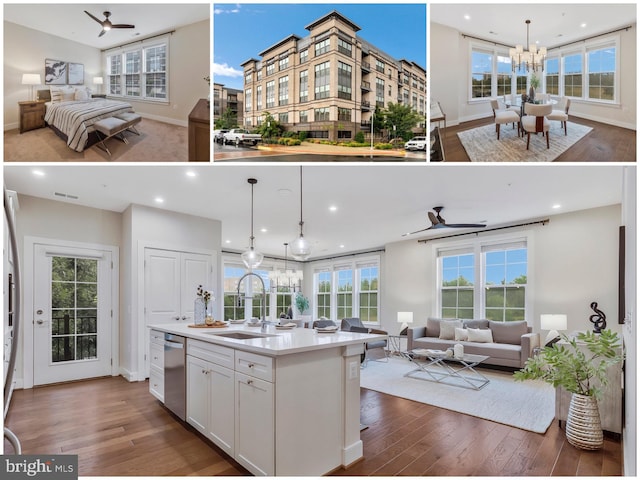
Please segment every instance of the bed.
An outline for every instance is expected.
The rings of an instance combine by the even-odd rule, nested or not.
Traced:
[[[77,95],[73,97],[58,97],[51,91],[51,102],[46,102],[45,122],[65,140],[68,147],[78,152],[82,152],[89,144],[89,135],[93,130],[93,124],[101,119],[114,116],[122,113],[134,111],[131,105],[125,102],[100,98],[88,98],[78,99]]]

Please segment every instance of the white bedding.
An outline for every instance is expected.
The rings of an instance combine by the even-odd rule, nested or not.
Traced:
[[[53,126],[67,136],[67,145],[72,149],[78,152],[82,152],[86,145],[89,133],[93,130],[92,125],[100,119],[111,117],[123,112],[133,112],[132,106],[128,103],[119,101],[103,99],[88,99],[50,103],[47,107],[45,118],[46,123]]]

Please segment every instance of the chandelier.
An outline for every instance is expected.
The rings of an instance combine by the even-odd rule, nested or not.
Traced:
[[[300,220],[299,224],[300,228],[300,236],[291,242],[291,247],[292,255],[296,260],[304,261],[308,259],[311,254],[311,246],[309,242],[304,238],[303,233],[303,225],[304,225],[302,213],[303,212],[302,205],[303,194],[302,187],[302,166],[300,166]]]
[[[254,209],[253,192],[254,185],[258,183],[257,179],[250,178],[246,181],[251,185],[251,227],[250,244],[250,248],[243,252],[241,256],[243,262],[247,268],[252,269],[257,268],[261,263],[263,259],[263,254],[257,252],[254,248],[254,238],[255,240],[253,229],[253,213]]]
[[[303,278],[303,274],[302,271],[296,270],[291,270],[287,268],[287,253],[288,243],[285,243],[285,257],[284,270],[277,269],[270,272],[269,277],[272,283],[272,288],[277,292],[295,292],[301,290],[301,282]]]
[[[529,26],[531,22],[530,20],[526,20],[525,22],[527,26],[527,43],[524,48],[522,45],[518,45],[514,48],[510,48],[509,53],[512,66],[512,71],[515,72],[517,67],[519,72],[526,68],[527,72],[531,71],[535,72],[539,70],[544,71],[544,63],[547,53],[547,47],[542,47],[538,48],[535,43],[529,45]],[[525,49],[528,44],[528,50]]]

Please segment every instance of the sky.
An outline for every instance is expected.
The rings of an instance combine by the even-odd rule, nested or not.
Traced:
[[[309,33],[304,27],[333,10],[336,10],[362,28],[357,35],[371,43],[381,50],[397,59],[405,58],[426,68],[426,4],[387,4],[347,3],[340,4],[292,3],[269,4],[227,3],[214,3],[213,8],[214,17],[213,22],[214,51],[213,66],[214,81],[230,88],[243,89],[243,73],[240,64],[251,58],[261,59],[260,52],[292,34],[305,38]]]

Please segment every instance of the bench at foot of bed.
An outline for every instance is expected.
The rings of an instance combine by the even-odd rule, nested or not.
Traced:
[[[126,126],[125,130],[129,130],[137,135],[140,135],[135,126],[135,125],[141,121],[141,116],[134,112],[126,112],[116,115],[114,117],[126,122]]]
[[[123,131],[127,129],[127,122],[121,119],[114,117],[107,117],[96,122],[93,126],[99,138],[99,143],[96,144],[97,146],[102,145],[102,149],[111,157],[111,153],[106,145],[105,140],[106,140],[117,135],[124,143],[128,143],[127,139],[122,134]]]

